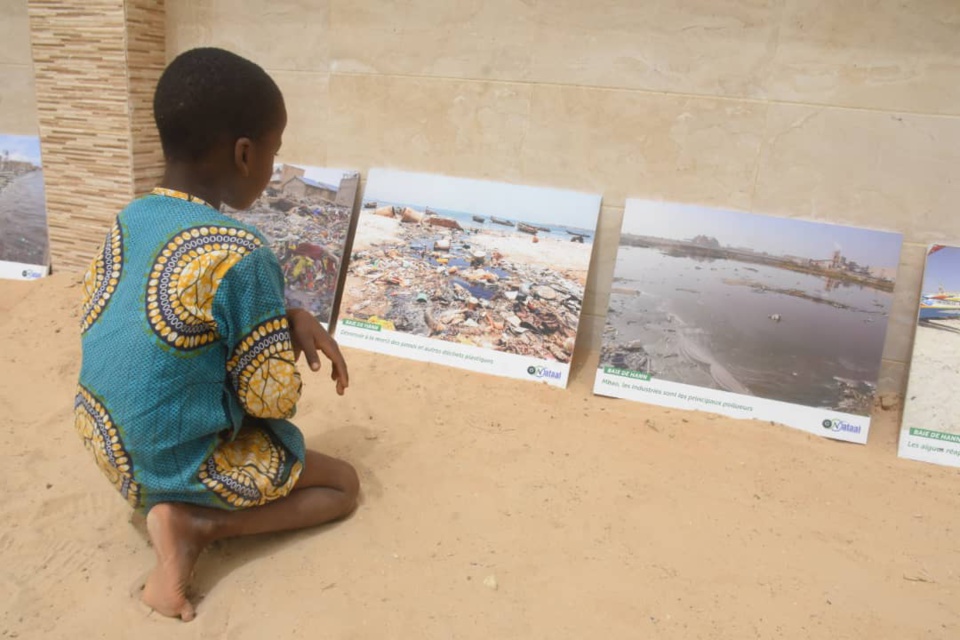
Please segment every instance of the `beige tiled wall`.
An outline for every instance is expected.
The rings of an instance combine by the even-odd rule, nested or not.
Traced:
[[[69,0],[30,0],[31,32],[37,83],[37,100],[45,178],[50,243],[54,269],[83,268],[103,238],[111,217],[131,196],[129,120],[125,69],[123,0],[91,0],[83,6]]]
[[[161,165],[150,107],[153,87],[165,61],[164,0],[28,0],[30,33],[36,81],[37,105],[45,179],[49,234],[54,269],[80,270],[87,265],[117,212],[145,185],[154,182]]]
[[[8,134],[23,135],[38,135],[33,66],[31,57],[30,28],[27,8],[28,0],[0,0],[0,132]]]
[[[153,115],[153,98],[155,87],[166,63],[165,50],[165,13],[163,0],[125,0],[126,65],[130,122],[131,158],[134,195],[140,195],[151,190],[163,174],[164,160]]]
[[[925,242],[960,240],[960,217],[954,214],[960,186],[960,3],[955,0],[676,0],[668,3],[650,0],[412,0],[401,3],[364,0],[167,0],[167,57],[197,45],[224,46],[256,60],[275,75],[289,102],[290,122],[282,154],[283,159],[367,169],[377,165],[603,192],[605,199],[586,303],[585,330],[595,349],[606,305],[625,197],[659,198],[901,231],[906,242],[885,358],[884,389],[901,390],[908,355]]]
[[[282,157],[311,163],[367,168],[379,165],[603,192],[605,200],[586,302],[588,341],[595,347],[606,306],[624,200],[630,196],[658,198],[896,230],[906,239],[886,354],[885,387],[899,389],[909,351],[925,243],[960,240],[960,216],[952,215],[960,190],[955,174],[960,158],[960,4],[954,0],[871,0],[862,4],[807,0],[550,1],[525,0],[374,2],[367,0],[166,0],[166,57],[203,43],[224,46],[255,59],[273,73],[287,96],[290,122]],[[161,162],[149,105],[163,50],[156,25],[164,19],[164,2],[149,0],[34,0],[34,42],[44,102],[40,110],[50,173],[63,178],[50,189],[54,249],[76,245],[78,265],[109,214],[131,193],[142,192],[156,180]],[[38,131],[28,0],[0,0],[0,130],[28,134]],[[99,72],[127,82],[93,91],[90,82],[63,82],[81,68],[63,69],[65,50],[94,61]],[[97,125],[83,141],[62,110],[68,104],[89,108]],[[67,16],[64,26],[93,40],[63,39],[51,19]],[[93,202],[93,214],[77,212],[76,199]]]

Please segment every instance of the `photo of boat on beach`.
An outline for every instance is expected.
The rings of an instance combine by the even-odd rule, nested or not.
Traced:
[[[40,153],[40,142],[38,136],[0,135],[0,278],[19,279],[35,279],[48,273],[49,256],[44,181]]]
[[[278,257],[284,273],[287,306],[308,309],[322,325],[328,328],[332,320],[345,249],[348,241],[359,182],[359,172],[291,164],[277,164],[270,182],[264,193],[248,210],[227,212],[232,216],[255,227],[268,238],[271,247]]]
[[[878,378],[902,239],[899,234],[687,205],[628,199],[625,212],[595,389],[596,393],[654,403],[772,421],[833,438],[865,443]]]
[[[958,414],[957,390],[960,386],[960,246],[934,245],[928,248],[918,313],[918,320],[910,366],[908,386],[904,406],[898,452],[900,457],[960,468],[960,418]]]
[[[600,196],[569,191],[377,169],[368,175],[348,270],[336,335],[344,345],[500,375],[565,386],[576,339],[600,205]]]

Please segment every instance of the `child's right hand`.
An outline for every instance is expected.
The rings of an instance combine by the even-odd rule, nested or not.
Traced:
[[[349,377],[346,363],[336,342],[309,311],[302,309],[287,309],[287,315],[294,351],[295,361],[299,360],[299,355],[303,353],[311,370],[316,372],[320,370],[321,366],[318,350],[324,354],[331,362],[332,366],[331,379],[335,381],[338,395],[343,395],[349,384]]]

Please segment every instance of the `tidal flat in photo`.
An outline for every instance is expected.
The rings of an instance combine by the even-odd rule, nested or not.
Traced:
[[[503,352],[568,363],[573,353],[599,210],[599,196],[549,189],[374,169],[368,176],[341,307],[341,317],[377,324],[385,329]]]
[[[48,264],[48,242],[43,172],[41,165],[39,138],[34,136],[0,135],[0,261],[39,265]]]
[[[601,367],[614,367],[669,381],[859,415],[870,414],[878,378],[901,243],[899,234],[670,203],[627,200],[601,356]]]
[[[340,272],[359,184],[359,172],[289,164],[277,164],[271,180],[263,195],[247,211],[230,213],[240,220],[254,226],[269,239],[271,247],[278,257],[284,273],[288,306],[307,309],[322,323],[329,324],[333,312]]]

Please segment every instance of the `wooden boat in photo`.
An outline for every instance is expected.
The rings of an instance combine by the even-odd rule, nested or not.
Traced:
[[[517,226],[518,231],[534,235],[538,233],[539,228],[525,223],[519,222]]]
[[[473,215],[472,218],[475,222],[482,223],[484,223],[486,220],[483,216]]]
[[[426,224],[462,231],[463,230],[460,224],[455,220],[451,218],[447,218],[440,216],[434,215],[426,218]]]
[[[513,222],[493,216],[490,217],[491,222],[497,224],[510,227],[514,227],[515,226]]]
[[[921,321],[925,320],[946,319],[960,319],[960,306],[952,305],[931,305],[921,304],[920,309],[919,318]]]
[[[924,295],[921,300],[919,315],[919,320],[950,319],[960,319],[960,294],[941,292],[936,294]]]
[[[401,213],[401,222],[419,224],[424,220],[425,214],[406,206]]]

